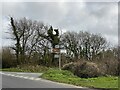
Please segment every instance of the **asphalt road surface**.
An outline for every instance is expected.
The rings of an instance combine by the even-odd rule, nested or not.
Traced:
[[[90,89],[76,86],[67,84],[59,83],[47,80],[45,80],[38,77],[42,74],[40,73],[23,73],[13,72],[15,73],[11,72],[0,72],[1,75],[2,73],[2,88],[79,88],[79,90],[92,90],[94,89]]]

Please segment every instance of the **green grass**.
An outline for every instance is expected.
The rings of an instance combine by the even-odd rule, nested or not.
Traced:
[[[14,68],[6,68],[0,69],[0,71],[4,71],[15,72],[37,72],[35,73],[40,72],[44,72],[48,70],[49,68],[44,66],[34,65],[36,66],[30,65],[21,65],[23,66],[19,66]]]
[[[51,69],[46,72],[41,76],[42,78],[50,80],[59,82],[64,83],[71,84],[79,86],[94,88],[118,88],[118,77],[112,76],[103,77],[91,78],[86,78],[88,79],[84,78],[80,78],[74,75],[70,72],[65,70],[61,70],[61,71],[57,69]]]
[[[0,69],[0,71],[4,71],[15,72],[24,72],[20,69],[16,68],[3,68],[5,69]]]

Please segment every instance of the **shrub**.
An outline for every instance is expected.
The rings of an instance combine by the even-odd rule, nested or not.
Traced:
[[[48,70],[49,68],[45,66],[38,65],[26,64],[21,64],[23,65],[18,65],[16,68],[21,70],[25,72],[43,72]]]
[[[80,61],[82,62],[76,62],[74,63],[72,62],[65,65],[64,65],[62,69],[64,70],[68,70],[72,72],[76,75],[82,78],[87,78],[91,77],[89,78],[93,77],[97,77],[103,75],[104,75],[102,71],[101,73],[101,71],[96,63],[84,61]]]
[[[76,63],[72,62],[71,62],[67,64],[66,64],[61,68],[64,70],[68,70],[74,73],[77,66]]]
[[[2,68],[6,68],[15,67],[16,66],[16,62],[15,57],[11,51],[11,49],[6,47],[7,48],[3,48],[2,51]]]
[[[74,73],[75,74],[80,77],[84,78],[88,78],[91,77],[89,78],[93,77],[97,77],[103,74],[101,73],[99,68],[98,68],[97,64],[96,64],[92,62],[83,62],[83,63],[78,65]]]
[[[118,68],[118,60],[112,59],[114,60],[108,59],[110,60],[105,60],[101,62],[100,63],[96,62],[99,66],[100,69],[104,74],[109,75],[118,75],[118,71],[119,73]]]

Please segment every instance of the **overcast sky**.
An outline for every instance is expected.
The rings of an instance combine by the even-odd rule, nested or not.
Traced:
[[[9,15],[19,19],[19,18],[26,17],[30,19],[35,20],[41,21],[47,24],[53,25],[56,28],[58,28],[64,31],[64,32],[69,31],[73,31],[77,32],[82,31],[87,31],[91,33],[95,33],[100,34],[107,39],[110,43],[115,45],[116,44],[118,43],[118,3],[116,2],[18,2],[20,3],[14,2],[5,2],[1,5],[3,5],[2,9],[3,13],[2,12],[3,26],[3,32],[2,34],[4,39],[6,36],[7,35],[3,33],[7,30],[9,21],[8,22],[8,17]],[[3,41],[3,45],[8,45],[10,44],[10,40],[6,40],[2,39]]]

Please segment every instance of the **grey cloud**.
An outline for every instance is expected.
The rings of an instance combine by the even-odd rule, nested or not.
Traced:
[[[88,31],[92,33],[99,33],[103,35],[107,35],[112,41],[112,38],[117,36],[118,30],[117,26],[118,26],[117,20],[118,21],[117,7],[117,3],[109,3],[111,2],[104,3],[106,2],[102,3],[96,2],[97,3],[91,2],[93,3],[87,2],[82,3],[70,2],[66,2],[68,3],[62,2],[63,3],[57,2],[31,2],[27,3],[23,2],[24,3],[4,3],[3,10],[3,16],[13,15],[14,17],[18,18],[23,17],[27,17],[31,19],[43,21],[44,22],[52,25],[55,27],[62,29],[68,30],[72,30],[78,32],[81,30],[86,31]]]
[[[115,4],[109,3],[87,3],[86,7],[80,10],[71,8],[69,13],[64,19],[64,21],[61,21],[60,24],[61,25],[66,28],[69,27],[69,31],[71,27],[72,30],[72,27],[76,26],[76,29],[74,30],[79,30],[81,29],[90,31],[94,33],[94,32],[97,33],[97,32],[100,33],[116,34],[115,35],[117,34],[117,20],[118,22],[117,14],[111,13],[110,12],[111,9],[116,9],[115,6]],[[74,12],[76,11],[77,13],[76,14],[74,13],[71,14],[72,10]],[[117,6],[117,3],[116,4]]]
[[[54,3],[50,2],[45,2],[47,3],[43,2],[39,2],[41,3],[35,2],[31,2],[27,3],[16,3],[19,4],[15,6],[17,6],[16,9],[12,8],[13,9],[12,11],[14,12],[10,13],[14,15],[13,16],[15,15],[16,18],[16,16],[19,17],[26,17],[31,18],[37,20],[39,20],[45,22],[45,23],[54,24],[58,22],[65,16],[66,12],[64,8],[58,3],[52,2]],[[4,11],[6,11],[5,14],[8,13],[8,6],[6,6],[7,8],[6,7]]]

